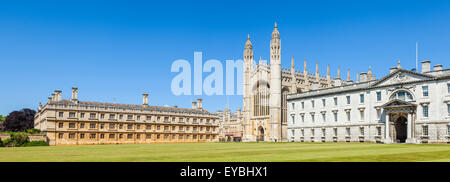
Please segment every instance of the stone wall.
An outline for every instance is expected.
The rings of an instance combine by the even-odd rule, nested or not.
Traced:
[[[0,139],[3,141],[9,138],[10,138],[10,134],[8,134],[0,133]]]
[[[47,138],[45,135],[39,134],[29,134],[28,137],[29,137],[29,141],[47,141],[48,143]]]
[[[47,137],[41,134],[28,134],[29,141],[47,141]],[[0,135],[0,139],[3,141],[9,138],[10,138],[10,134],[5,133],[1,133]]]

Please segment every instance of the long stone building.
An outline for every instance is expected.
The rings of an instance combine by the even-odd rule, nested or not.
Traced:
[[[372,73],[361,73],[359,83],[336,83],[335,87],[303,92],[288,96],[288,111],[289,115],[288,128],[288,136],[290,141],[305,142],[367,142],[390,143],[450,143],[450,69],[443,69],[442,65],[434,65],[434,71],[430,69],[430,61],[423,61],[421,72],[407,70],[402,68],[399,61],[397,67],[392,67],[388,75],[378,80],[372,78]]]
[[[320,76],[319,70],[317,62],[314,74],[309,73],[307,69],[306,59],[305,59],[303,72],[295,70],[294,59],[292,56],[290,69],[281,68],[281,41],[276,22],[270,44],[270,64],[260,58],[258,63],[254,61],[253,47],[249,35],[245,44],[244,57],[244,71],[243,122],[243,142],[266,141],[279,142],[288,140],[287,133],[287,103],[286,99],[288,94],[299,93],[317,89],[332,87],[338,82],[346,82],[351,80],[343,81],[340,77],[340,71],[338,67],[337,78],[331,78],[329,64],[327,67],[327,76]]]
[[[148,94],[143,94],[143,105],[120,104],[78,101],[78,88],[72,88],[72,99],[68,100],[62,100],[62,91],[55,91],[44,106],[40,105],[34,121],[35,128],[40,130],[46,134],[50,145],[70,145],[93,144],[133,144],[167,142],[213,142],[218,141],[218,117],[210,113],[202,108],[202,99],[192,103],[192,109],[187,109],[175,107],[166,107],[152,106],[148,105]]]

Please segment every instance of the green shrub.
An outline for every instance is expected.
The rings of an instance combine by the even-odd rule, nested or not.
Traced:
[[[3,141],[3,146],[8,146],[6,145],[12,141],[11,138],[9,138]]]
[[[34,129],[28,129],[26,132],[30,134],[39,134],[40,132],[40,130],[38,129],[32,128]]]
[[[3,147],[3,143],[0,137],[0,147]]]
[[[26,133],[14,133],[12,134],[11,135],[11,139],[13,142],[14,146],[18,147],[23,145],[24,144],[29,142],[29,139]]]
[[[48,143],[45,141],[33,141],[26,143],[21,146],[23,147],[38,146],[48,146]]]

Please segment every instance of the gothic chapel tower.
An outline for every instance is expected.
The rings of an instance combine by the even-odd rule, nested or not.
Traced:
[[[250,140],[251,138],[251,126],[249,120],[250,122],[251,108],[251,89],[250,76],[253,66],[253,55],[252,44],[250,40],[250,36],[248,34],[248,38],[245,44],[244,57],[244,87],[243,100],[244,100],[243,104],[244,112],[243,114],[244,120],[243,124],[244,136],[243,135],[244,140]]]
[[[270,44],[270,103],[270,115],[271,115],[269,123],[270,131],[270,140],[274,142],[278,142],[282,141],[281,135],[282,137],[281,108],[281,45],[280,36],[279,32],[277,28],[277,24],[275,23],[273,32],[272,33],[272,38]]]

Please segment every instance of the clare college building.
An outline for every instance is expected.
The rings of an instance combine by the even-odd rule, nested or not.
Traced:
[[[50,145],[70,145],[93,144],[133,144],[171,142],[211,142],[218,141],[218,117],[210,113],[202,108],[202,99],[192,103],[192,109],[187,109],[175,107],[170,107],[148,106],[148,94],[143,94],[143,105],[137,105],[90,102],[78,101],[78,88],[72,88],[72,99],[64,101],[61,97],[62,92],[57,90],[48,100],[44,106],[40,105],[34,121],[35,127],[45,133]]]
[[[402,68],[399,61],[398,66],[390,68],[390,74],[378,80],[374,79],[371,72],[367,73],[361,73],[357,81],[336,82],[334,87],[309,91],[288,96],[288,137],[290,141],[307,142],[367,142],[390,143],[448,143],[450,139],[450,69],[443,69],[441,65],[435,65],[432,71],[430,61],[423,61],[421,72],[407,70]]]

